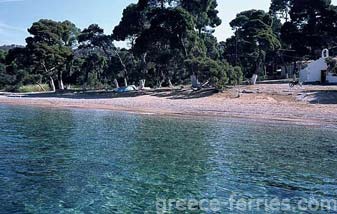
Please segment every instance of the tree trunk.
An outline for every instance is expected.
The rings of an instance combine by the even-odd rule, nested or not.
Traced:
[[[199,36],[200,36],[202,32],[202,27],[201,29],[199,26],[198,31]]]
[[[39,83],[36,84],[43,90],[41,91],[46,91],[44,87]]]
[[[127,78],[124,78],[124,83],[125,87],[129,87],[128,86]]]
[[[58,84],[59,90],[64,90],[64,86],[63,81],[61,78],[59,81],[58,79]]]
[[[43,61],[42,65],[46,73],[47,74],[51,75],[49,78],[50,78],[50,86],[53,92],[57,91],[56,90],[54,81],[52,77],[52,73],[53,70],[54,72],[55,68],[56,67],[50,68],[52,69],[47,69],[47,68],[44,62]]]
[[[159,80],[158,83],[158,88],[162,88],[162,83],[163,85],[164,80]]]
[[[139,85],[139,89],[142,90],[145,88],[145,81],[147,80],[144,79],[142,80],[140,80]]]
[[[116,88],[119,88],[119,84],[117,80],[118,79],[114,79],[114,83]]]
[[[56,90],[53,78],[51,76],[50,79],[50,86],[53,92],[57,91]]]
[[[192,77],[191,78],[192,88],[199,88],[201,84],[200,84],[196,75],[194,74],[190,76]]]
[[[188,56],[187,49],[183,40],[184,39],[180,37],[180,41],[183,48],[184,56],[187,57]]]
[[[267,68],[268,67],[264,66],[263,65],[264,73],[265,78],[267,78]]]
[[[59,90],[64,90],[64,86],[62,76],[62,72],[58,72],[58,84]]]
[[[123,68],[124,76],[124,81],[126,84],[125,86],[127,87],[127,83],[126,79],[128,75],[128,72],[125,64],[122,59],[117,50],[114,49],[114,52],[115,54],[118,58]]]
[[[252,85],[256,85],[256,83],[258,76],[257,74],[254,74],[252,77],[251,81]]]
[[[141,61],[142,75],[144,75],[145,76],[147,72],[147,62],[146,61],[147,53],[146,52],[142,55],[141,59]]]
[[[297,63],[298,62],[294,61],[293,75],[294,76],[296,76],[297,72],[298,72]]]
[[[168,78],[169,87],[172,88],[174,87],[172,83],[170,78]]]

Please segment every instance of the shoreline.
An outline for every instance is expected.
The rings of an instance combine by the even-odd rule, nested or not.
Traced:
[[[312,119],[295,117],[274,117],[266,116],[262,117],[256,114],[252,116],[247,114],[241,113],[241,114],[230,112],[218,112],[211,114],[203,111],[199,112],[177,112],[161,111],[138,109],[124,109],[99,105],[93,105],[87,106],[83,105],[67,104],[64,105],[60,104],[55,105],[51,104],[47,104],[43,102],[27,103],[29,104],[15,101],[5,102],[4,103],[0,96],[0,105],[15,106],[26,106],[35,108],[56,109],[62,109],[64,110],[69,109],[92,110],[97,110],[117,112],[140,115],[152,116],[167,117],[180,118],[195,119],[196,116],[198,119],[203,118],[231,119],[238,120],[264,123],[287,124],[306,126],[313,126],[317,127],[322,125],[334,127],[337,126],[337,121]]]
[[[182,97],[183,92],[174,93],[165,91],[160,93],[158,92],[142,94],[135,94],[119,95],[108,93],[77,95],[73,93],[65,94],[53,94],[49,93],[39,94],[4,94],[0,95],[0,104],[16,106],[27,106],[47,108],[70,109],[104,110],[154,116],[191,117],[203,117],[222,118],[241,119],[253,121],[272,122],[314,126],[337,126],[337,105],[309,104],[305,102],[297,101],[293,95],[270,93],[265,92],[242,94],[239,99],[232,96],[233,91],[229,91],[221,94],[216,94],[198,97]],[[298,90],[297,92],[292,94],[298,94]]]

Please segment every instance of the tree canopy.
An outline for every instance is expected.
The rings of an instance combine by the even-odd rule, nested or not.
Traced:
[[[105,32],[99,25],[94,23],[83,29],[79,29],[70,21],[58,21],[42,19],[34,23],[28,30],[29,36],[24,47],[7,47],[0,52],[0,87],[9,90],[15,90],[22,85],[49,83],[53,90],[63,90],[71,85],[85,89],[94,89],[111,88],[139,83],[144,85],[145,81],[151,87],[171,86],[190,83],[191,77],[196,77],[202,85],[222,88],[228,84],[234,85],[240,83],[243,78],[249,78],[254,74],[267,78],[267,68],[274,70],[281,65],[301,59],[318,57],[324,48],[334,49],[337,45],[337,7],[331,4],[331,0],[271,0],[270,11],[254,10],[242,11],[229,23],[235,34],[225,41],[219,42],[214,35],[215,30],[222,22],[219,16],[217,0],[139,0],[129,5],[123,11],[120,23],[109,32]],[[130,45],[126,48],[119,48],[115,46],[114,41],[127,41]],[[335,67],[332,60],[330,68]]]
[[[266,62],[267,55],[275,51],[280,48],[281,44],[277,36],[273,30],[273,21],[272,16],[261,10],[248,10],[250,11],[245,11],[238,14],[235,19],[230,22],[230,26],[235,30],[235,35],[227,41],[224,48],[225,54],[230,60],[234,64],[242,66],[243,69],[246,76],[263,73],[264,68],[263,68]]]
[[[337,45],[337,33],[336,29],[337,25],[337,7],[331,4],[331,0],[273,0],[270,9],[271,13],[276,14],[285,20],[285,22],[281,30],[281,37],[285,47],[295,50],[297,56],[302,56],[315,57],[319,55],[324,48],[331,48]]]

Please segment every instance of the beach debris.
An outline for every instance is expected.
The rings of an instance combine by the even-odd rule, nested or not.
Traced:
[[[119,93],[124,93],[128,92],[137,91],[138,89],[135,85],[131,85],[126,87],[121,87],[114,90],[114,92]]]
[[[251,90],[243,90],[242,93],[245,94],[252,94],[257,93]]]

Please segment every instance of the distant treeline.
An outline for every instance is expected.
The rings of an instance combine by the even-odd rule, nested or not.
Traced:
[[[0,89],[11,90],[16,90],[23,85],[40,85],[48,83],[52,89],[62,90],[69,85],[74,85],[82,88],[91,89],[109,88],[135,84],[142,80],[146,81],[147,86],[154,87],[169,86],[190,83],[190,75],[194,74],[202,84],[207,82],[211,86],[222,88],[228,84],[234,85],[240,83],[244,77],[248,78],[255,74],[266,76],[266,67],[271,65],[274,69],[281,65],[308,58],[317,57],[323,48],[334,49],[337,45],[337,7],[331,4],[331,0],[272,0],[270,11],[252,10],[241,12],[229,23],[235,34],[224,42],[218,42],[214,35],[214,30],[222,23],[217,10],[218,5],[216,0],[139,0],[137,4],[130,4],[123,12],[123,16],[118,26],[112,29],[112,34],[107,35],[98,25],[93,24],[82,30],[78,29],[71,21],[60,22],[43,19],[32,24],[28,31],[30,35],[26,40],[26,47],[14,46],[0,49]],[[114,41],[128,41],[130,49],[115,47]]]

